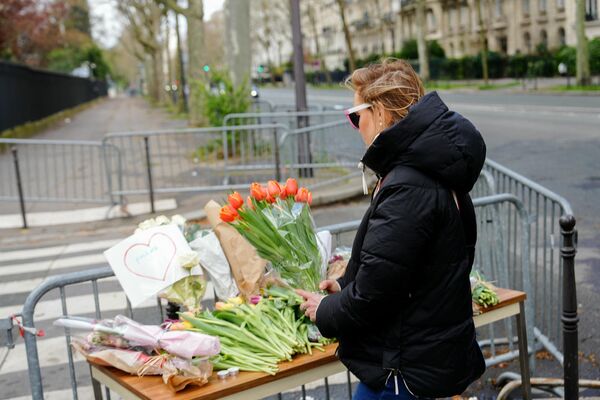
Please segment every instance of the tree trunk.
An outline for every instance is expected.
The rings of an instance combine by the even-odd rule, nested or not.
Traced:
[[[585,33],[585,0],[576,0],[576,32],[577,38],[576,49],[577,53],[576,66],[576,77],[577,85],[586,86],[591,83],[588,42]]]
[[[203,10],[203,0],[189,0],[186,16],[187,20],[188,65],[189,99],[189,124],[193,126],[206,125],[206,119],[204,115],[204,103],[200,89],[200,85],[206,85],[203,69],[204,37]]]
[[[317,57],[320,63],[320,71],[325,75],[326,81],[330,85],[332,81],[330,72],[326,66],[325,59],[321,51],[318,31],[316,25],[316,19],[314,14],[314,10],[313,6],[309,2],[307,11],[310,24],[313,35],[315,47]]]
[[[476,0],[476,5],[478,18],[478,22],[480,29],[479,33],[480,37],[481,54],[482,70],[483,77],[485,85],[489,85],[488,59],[488,52],[487,31],[487,27],[483,19],[483,13],[481,7],[481,0]]]
[[[349,66],[349,72],[354,71],[356,67],[354,51],[352,45],[352,40],[350,32],[347,23],[345,13],[345,0],[336,0],[339,7],[342,24],[346,43],[348,52]]]
[[[429,81],[430,77],[428,53],[427,49],[426,36],[427,27],[425,15],[425,0],[417,0],[416,8],[417,24],[417,39],[419,62],[419,72],[422,80],[425,82]]]
[[[175,13],[174,12],[176,24],[175,26],[176,30],[177,50],[177,72],[178,100],[177,104],[179,112],[188,112],[188,104],[187,95],[185,90],[186,82],[186,75],[184,70],[183,57],[183,53],[181,45],[181,39],[179,27],[179,14]]]
[[[250,18],[250,1],[228,0],[225,5],[226,13],[226,47],[225,49],[227,62],[234,86],[239,86],[248,81],[251,69]]]
[[[165,53],[167,68],[167,77],[166,84],[169,88],[167,95],[169,98],[168,100],[173,103],[175,99],[173,93],[172,89],[173,75],[173,68],[171,56],[170,51],[170,26],[169,21],[168,14],[169,13],[165,12],[165,41],[164,45]]]

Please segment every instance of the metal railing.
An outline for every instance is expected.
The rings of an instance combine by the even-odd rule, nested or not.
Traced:
[[[59,140],[17,139],[0,139],[0,147],[10,148],[10,152],[0,153],[0,201],[18,201],[24,227],[27,227],[26,213],[30,203],[46,202],[53,203],[77,203],[116,204],[117,200],[113,195],[111,178],[106,172],[108,167],[107,158],[118,162],[120,156],[118,148],[95,141]]]
[[[109,181],[118,183],[112,193],[116,198],[137,195],[148,195],[153,205],[155,194],[191,192],[195,193],[221,191],[244,187],[253,180],[264,180],[272,176],[276,168],[276,155],[278,148],[275,144],[279,133],[287,128],[281,125],[266,124],[225,127],[110,133],[103,138],[102,144],[120,149],[119,163],[107,159]]]
[[[493,176],[497,192],[514,194],[523,204],[530,217],[529,226],[529,254],[531,279],[535,287],[540,288],[533,295],[533,302],[536,306],[535,311],[536,323],[535,336],[559,362],[563,364],[561,322],[559,312],[562,308],[563,273],[562,262],[560,255],[560,218],[564,215],[573,215],[573,211],[567,200],[535,182],[491,160],[486,160],[485,169]],[[519,265],[519,260],[514,258],[517,236],[511,233],[515,228],[515,214],[511,214],[507,220],[507,230],[508,234],[506,252],[507,262]]]
[[[275,111],[266,113],[262,112],[240,113],[234,113],[226,115],[223,120],[223,126],[230,126],[256,124],[282,124],[286,126],[291,130],[299,128],[322,124],[343,118],[343,112],[331,110],[325,111],[318,109],[305,111]]]

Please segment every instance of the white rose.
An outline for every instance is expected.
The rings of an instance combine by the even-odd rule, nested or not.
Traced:
[[[151,218],[146,220],[145,220],[138,225],[138,228],[142,230],[145,230],[159,225],[156,221],[155,219]]]
[[[161,216],[156,217],[155,221],[156,221],[157,226],[170,224],[171,220],[170,222],[169,218],[163,215],[159,215]]]
[[[190,270],[199,264],[200,261],[198,255],[195,251],[191,251],[182,254],[176,259],[182,268]]]
[[[181,227],[182,227],[185,225],[186,219],[182,216],[178,214],[171,216],[171,222]]]

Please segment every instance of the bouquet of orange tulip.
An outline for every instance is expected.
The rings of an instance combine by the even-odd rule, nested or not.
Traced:
[[[220,213],[221,220],[230,224],[257,249],[258,254],[270,263],[273,269],[292,287],[318,292],[318,286],[323,277],[325,264],[322,259],[314,224],[309,207],[312,201],[312,194],[305,188],[298,188],[297,182],[290,177],[283,186],[276,181],[269,181],[266,187],[254,182],[250,187],[250,195],[245,202],[240,194],[236,192],[228,196],[228,203],[222,207]]]

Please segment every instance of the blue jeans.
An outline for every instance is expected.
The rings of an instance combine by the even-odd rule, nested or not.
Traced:
[[[371,389],[366,385],[362,383],[359,383],[353,396],[352,400],[413,400],[418,399],[410,393],[406,387],[402,379],[399,376],[398,383],[398,395],[395,394],[395,384],[393,379],[389,379],[388,383],[384,389],[380,391],[375,391]]]

